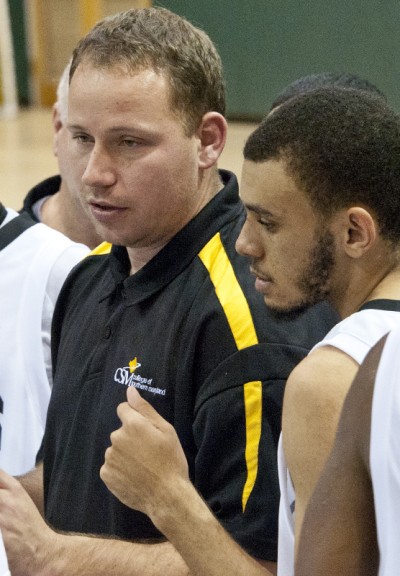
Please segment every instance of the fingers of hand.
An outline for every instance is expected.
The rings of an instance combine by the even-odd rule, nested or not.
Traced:
[[[105,451],[105,462],[100,471],[100,476],[111,492],[125,504],[151,515],[158,502],[162,500],[170,482],[173,484],[175,479],[179,476],[187,478],[188,474],[188,468],[186,459],[175,430],[169,423],[158,414],[156,410],[135,391],[130,393],[128,389],[128,401],[119,405],[117,410],[122,426],[111,434],[111,446]]]

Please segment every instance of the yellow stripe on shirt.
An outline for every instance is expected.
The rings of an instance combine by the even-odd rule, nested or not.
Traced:
[[[245,456],[247,468],[247,477],[242,496],[242,507],[244,512],[248,500],[254,487],[258,471],[258,453],[261,434],[262,412],[262,385],[261,381],[248,382],[244,386],[244,399],[246,419],[246,447]]]
[[[258,340],[250,310],[248,303],[236,276],[230,261],[221,241],[220,235],[218,232],[204,247],[200,252],[199,256],[210,275],[211,280],[215,288],[216,294],[223,308],[237,346],[239,350],[258,343]]]
[[[204,247],[198,255],[208,271],[217,296],[224,311],[238,350],[257,344],[258,340],[248,302],[237,279],[231,263],[222,243],[220,235],[218,232]],[[245,383],[244,390],[244,397],[246,428],[246,444],[245,455],[247,471],[247,477],[242,496],[242,507],[244,511],[256,481],[258,470],[258,452],[261,434],[262,406],[262,385],[260,381]]]

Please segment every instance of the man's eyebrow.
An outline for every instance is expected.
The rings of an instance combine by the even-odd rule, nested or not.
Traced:
[[[260,205],[259,204],[247,203],[243,202],[244,206],[245,206],[246,210],[257,213],[258,214],[264,216],[274,216],[271,212]]]
[[[86,131],[86,128],[78,124],[69,124],[67,121],[66,126],[66,128],[69,130],[75,130]]]
[[[148,128],[139,126],[127,125],[122,125],[120,126],[116,126],[109,128],[108,133],[113,134],[136,133],[140,136],[140,134],[150,134],[153,132]],[[76,130],[85,132],[89,132],[87,128],[79,124],[72,124],[66,123],[67,130]]]

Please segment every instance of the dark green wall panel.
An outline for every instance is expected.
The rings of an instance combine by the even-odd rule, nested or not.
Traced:
[[[218,47],[223,61],[227,80],[228,112],[230,117],[254,119],[261,118],[278,92],[293,80],[307,74],[327,71],[356,73],[375,83],[388,97],[391,104],[400,112],[400,0],[329,0],[251,0],[247,2],[240,0],[164,0],[153,4],[164,6],[184,16],[207,31]]]
[[[28,73],[29,69],[27,52],[24,4],[24,0],[8,0],[12,32],[17,86],[19,104],[23,105],[28,104],[30,99],[29,90],[29,82]]]

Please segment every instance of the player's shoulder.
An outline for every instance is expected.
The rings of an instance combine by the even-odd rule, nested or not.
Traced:
[[[285,391],[285,409],[291,409],[292,405],[297,411],[303,404],[317,406],[325,401],[332,395],[342,395],[346,393],[358,369],[358,364],[346,353],[332,346],[324,346],[311,352],[294,368],[288,379]]]

